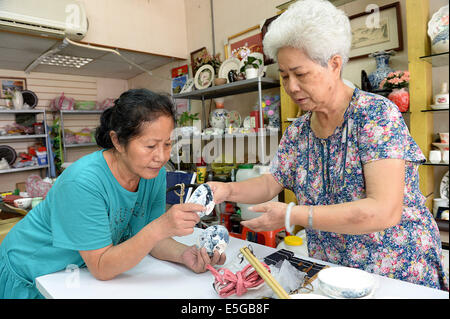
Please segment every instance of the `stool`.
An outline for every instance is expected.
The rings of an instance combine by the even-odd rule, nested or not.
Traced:
[[[256,233],[258,237],[259,236],[263,236],[264,238],[264,245],[275,248],[277,247],[276,242],[276,234],[281,231],[285,229],[284,227],[276,230],[270,231],[255,232],[246,227],[243,227],[241,240],[246,240],[247,238],[247,233],[249,232]]]

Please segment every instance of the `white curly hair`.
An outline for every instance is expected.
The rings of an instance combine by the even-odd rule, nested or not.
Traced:
[[[343,61],[343,66],[348,61],[348,57],[351,46],[351,31],[349,19],[345,13],[326,0],[299,0],[290,6],[287,10],[271,23],[265,36],[263,41],[264,53],[276,61],[278,50],[283,47],[293,47],[302,50],[314,61],[325,67],[332,56],[336,55],[340,55]]]

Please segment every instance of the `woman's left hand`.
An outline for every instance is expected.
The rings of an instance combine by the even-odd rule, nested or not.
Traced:
[[[249,220],[245,221],[241,221],[242,225],[251,229],[252,230],[257,232],[262,231],[266,231],[275,230],[281,228],[285,226],[285,217],[286,209],[288,205],[286,203],[278,202],[272,202],[272,201],[250,207],[249,209],[254,212],[262,212],[263,214],[259,217]]]
[[[196,273],[202,273],[207,270],[206,265],[210,264],[211,266],[218,265],[222,265],[225,263],[226,257],[225,253],[220,254],[216,251],[211,259],[208,255],[205,248],[198,249],[195,245],[189,247],[182,253],[181,258],[184,265],[192,270]]]

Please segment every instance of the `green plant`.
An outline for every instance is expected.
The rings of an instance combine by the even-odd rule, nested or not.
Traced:
[[[252,56],[248,56],[247,59],[243,60],[244,62],[243,66],[241,67],[240,72],[245,72],[245,69],[249,68],[253,68],[258,69],[263,63],[264,62],[260,59]]]
[[[186,111],[182,113],[178,119],[178,122],[179,126],[192,126],[194,120],[198,120],[199,119],[198,116],[199,113],[190,114],[190,113]]]

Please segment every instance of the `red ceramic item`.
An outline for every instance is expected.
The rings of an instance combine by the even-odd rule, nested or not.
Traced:
[[[409,93],[406,89],[402,88],[403,89],[394,89],[393,92],[388,95],[388,99],[395,103],[398,107],[401,112],[406,112],[409,108]]]

